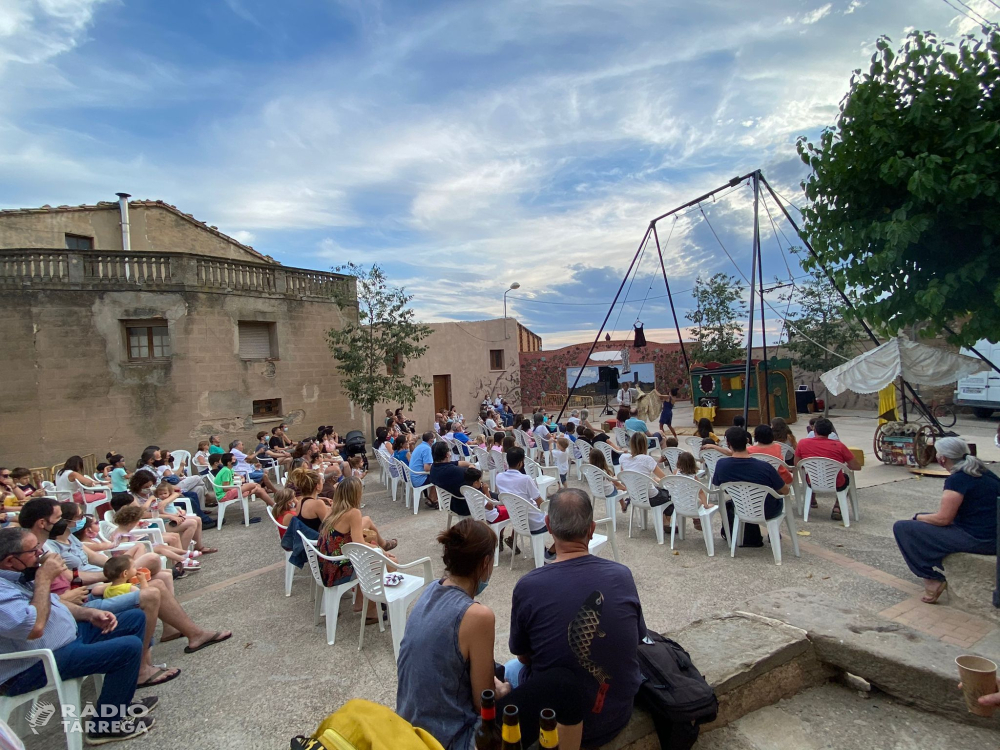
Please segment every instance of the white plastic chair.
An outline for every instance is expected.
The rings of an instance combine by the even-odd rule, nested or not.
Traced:
[[[808,519],[813,493],[835,494],[838,499],[844,526],[850,527],[850,514],[853,513],[856,521],[860,518],[854,473],[847,465],[830,458],[813,457],[800,460],[796,467],[796,471],[800,484],[804,488],[802,513],[803,521],[808,523]],[[848,479],[848,486],[843,490],[837,490],[837,479],[840,472],[844,472]]]
[[[186,450],[177,450],[175,451],[169,451],[172,461],[170,467],[176,474],[181,474],[187,476],[192,475],[191,458],[191,453]]]
[[[402,470],[398,468],[397,464],[399,460],[392,456],[386,456],[383,454],[379,459],[384,475],[386,487],[392,498],[393,502],[397,502],[397,490],[401,482],[404,482]],[[404,498],[406,491],[404,486]]]
[[[611,468],[617,477],[621,470],[619,465],[614,464],[613,459],[613,450],[607,442],[604,441],[594,442],[593,448],[599,450],[604,455],[606,463]]]
[[[390,487],[389,478],[389,473],[387,467],[387,455],[377,448],[374,452],[376,460],[379,466],[379,473],[380,481],[388,492]]]
[[[235,503],[241,503],[243,508],[244,521],[244,525],[249,526],[249,515],[248,498],[243,495],[242,484],[235,484],[228,486],[224,486],[216,482],[216,477],[210,473],[203,475],[209,491],[214,497],[216,488],[222,489],[225,493],[232,489],[237,489],[237,496],[230,500],[217,499],[217,528],[221,529],[224,519],[225,511],[227,507]]]
[[[326,618],[326,630],[328,646],[335,645],[338,618],[340,602],[345,594],[351,592],[356,596],[355,588],[358,583],[357,577],[349,581],[328,587],[324,584],[319,559],[331,562],[343,562],[348,560],[347,556],[330,557],[319,552],[314,541],[307,538],[302,532],[297,531],[303,544],[312,578],[318,588],[322,592],[320,596],[316,598],[314,616],[314,625],[318,625],[321,615]]]
[[[652,513],[654,528],[658,544],[662,545],[664,541],[663,517],[667,504],[653,506],[648,502],[653,480],[650,476],[634,471],[621,471],[617,478],[626,486],[631,503],[629,522],[629,537],[632,538],[632,525],[636,510],[640,510],[644,520],[648,511]]]
[[[453,522],[453,516],[455,515],[451,509],[451,503],[453,495],[439,486],[433,485],[436,490],[438,501],[438,511],[442,513],[447,513],[445,529],[450,528]]]
[[[86,495],[82,493],[97,494],[103,496],[99,499],[94,501],[89,501],[85,503],[85,513],[88,515],[94,515],[97,508],[103,505],[109,505],[110,503],[112,492],[109,485],[89,486],[84,485],[77,480],[73,482],[75,489],[74,493],[79,492],[83,498]],[[71,494],[70,499],[73,499]]]
[[[7,661],[27,659],[40,659],[44,668],[46,680],[43,687],[17,696],[0,695],[0,717],[9,724],[18,724],[10,721],[15,710],[28,703],[33,703],[47,693],[54,691],[57,697],[56,713],[51,718],[60,723],[64,705],[73,708],[71,716],[81,717],[81,688],[86,677],[63,680],[60,676],[53,652],[49,649],[31,649],[12,653],[0,654],[0,661]],[[71,731],[66,733],[67,750],[83,750],[83,733]],[[86,676],[93,677],[96,689],[99,695],[103,685],[103,673]]]
[[[661,455],[666,458],[667,463],[672,473],[677,471],[677,460],[684,450],[678,447],[664,447],[661,452]]]
[[[623,491],[612,497],[607,494],[607,482],[611,481],[612,477],[594,465],[588,463],[582,467],[582,472],[587,482],[590,493],[595,505],[600,499],[605,504],[607,517],[611,519],[613,532],[617,531],[617,514],[615,508],[617,502],[628,497],[628,493]]]
[[[612,438],[616,444],[622,447],[626,447],[629,446],[629,442],[630,436],[629,431],[622,427],[616,427],[612,429]]]
[[[581,481],[583,477],[582,469],[585,464],[589,463],[589,457],[592,446],[581,438],[578,437],[576,441],[571,446],[571,463],[576,465],[577,480]],[[578,458],[576,452],[580,454]]]
[[[790,486],[790,491],[787,497],[792,503],[792,509],[798,511],[798,497],[800,496],[799,479],[799,474],[789,467],[780,459],[774,456],[768,454],[752,453],[751,457],[769,464],[780,474],[782,468],[790,472],[792,479]]]
[[[705,473],[706,483],[709,487],[713,487],[713,479],[715,468],[719,460],[726,457],[724,454],[715,450],[709,449],[701,452],[701,461],[703,469]]]
[[[557,467],[553,466],[549,467],[543,467],[530,458],[526,457],[524,463],[525,473],[533,479],[543,498],[547,496],[548,490],[554,486],[558,487],[558,476],[548,476],[543,473],[543,470],[553,469],[557,472]]]
[[[295,567],[289,560],[293,552],[282,549],[286,559],[284,575],[285,593],[286,598],[291,596],[291,590]],[[270,519],[279,530],[287,531],[287,527],[278,522],[274,515],[271,507],[267,507],[267,514]]]
[[[44,496],[51,497],[61,502],[73,502],[73,493],[67,490],[63,490],[57,489],[53,482],[46,480],[41,482],[40,488],[43,492]]]
[[[790,444],[776,441],[776,444],[780,446],[782,450],[782,454],[787,466],[787,462],[794,457],[795,450]]]
[[[529,522],[529,512],[537,509],[527,500],[511,493],[500,492],[499,500],[507,509],[511,527],[514,533],[514,538],[511,550],[511,561],[510,566],[512,570],[518,538],[525,538],[530,545],[536,568],[541,567],[544,563],[544,541],[546,534],[531,534]]]
[[[771,519],[765,519],[764,514],[765,499],[769,496],[784,500],[785,498],[767,486],[746,482],[730,482],[722,484],[722,488],[734,502],[734,522],[729,538],[731,545],[731,557],[735,557],[736,546],[742,542],[744,527],[748,523],[766,525],[774,559],[776,565],[781,565],[782,559],[780,533],[781,522],[786,521],[791,539],[795,556],[800,556],[794,520],[794,513],[789,513],[786,504],[778,515]]]
[[[701,456],[701,447],[703,438],[697,436],[689,437],[684,438],[684,443],[687,447],[687,450],[693,454],[696,460],[700,460]]]
[[[415,474],[427,477],[429,472],[420,472],[412,470],[406,463],[397,459],[393,459],[396,467],[402,475],[402,480],[404,483],[404,498],[406,502],[405,507],[409,508],[412,501],[414,515],[418,514],[424,494],[429,492],[433,485],[429,482],[425,482],[423,485],[416,487],[412,484],[412,475]]]
[[[483,493],[476,489],[470,486],[462,486],[462,493],[465,500],[470,511],[470,516],[474,519],[487,524],[499,537],[502,533],[511,523],[509,519],[492,523],[487,520],[485,503],[494,501]],[[494,566],[499,565],[499,560],[500,544],[498,544],[495,551],[494,560]]]
[[[391,561],[379,550],[360,543],[351,542],[344,545],[344,551],[354,568],[362,594],[361,627],[358,650],[363,647],[368,600],[384,604],[387,608],[395,658],[398,663],[399,648],[404,635],[408,607],[419,595],[425,586],[434,579],[429,556],[406,564]],[[421,565],[423,577],[403,573],[403,581],[395,587],[385,587],[384,582],[387,564],[393,566],[401,572]],[[380,632],[384,632],[384,620],[379,615],[378,622]]]
[[[669,492],[675,508],[671,520],[671,530],[670,547],[674,550],[675,534],[679,526],[679,538],[684,541],[687,517],[700,519],[708,557],[714,557],[714,542],[712,526],[712,515],[720,510],[718,505],[702,506],[699,499],[701,491],[708,493],[708,488],[692,477],[682,475],[666,476],[660,482],[660,486]]]

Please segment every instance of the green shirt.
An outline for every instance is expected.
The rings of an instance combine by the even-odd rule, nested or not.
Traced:
[[[232,469],[228,467],[224,467],[219,470],[215,477],[215,493],[218,500],[223,500],[225,495],[228,490],[225,486],[233,484],[234,475]]]
[[[225,453],[224,449],[220,446],[210,445],[208,453],[210,455],[217,454],[221,454]]]
[[[128,492],[127,479],[127,471],[122,467],[117,467],[111,471],[111,487],[113,492]]]

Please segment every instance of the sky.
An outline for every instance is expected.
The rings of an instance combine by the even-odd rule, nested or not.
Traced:
[[[834,122],[853,70],[867,67],[880,34],[899,44],[914,27],[950,37],[977,27],[944,0],[698,0],[494,0],[490,2],[355,0],[0,0],[0,208],[93,203],[124,190],[138,199],[162,199],[288,265],[326,270],[347,262],[379,265],[414,297],[412,304],[424,322],[500,317],[508,286],[508,313],[543,337],[545,349],[594,338],[651,219],[757,168],[791,204],[799,203],[805,169],[794,149],[798,135],[813,138]],[[695,279],[718,272],[750,274],[752,191],[742,186],[658,226],[664,262],[683,327]],[[640,320],[650,340],[676,341],[655,246],[646,251],[607,327],[621,338]],[[774,203],[761,210],[764,286],[804,275],[789,249],[797,240]],[[779,336],[785,288],[768,292],[768,342]],[[994,21],[1000,12],[989,0],[968,0],[968,4]]]

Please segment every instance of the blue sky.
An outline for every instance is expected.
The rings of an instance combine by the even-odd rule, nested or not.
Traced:
[[[931,29],[946,37],[975,27],[940,0],[698,0],[579,0],[460,2],[352,0],[172,0],[0,0],[0,207],[89,203],[113,198],[116,191],[172,203],[286,264],[325,269],[342,262],[379,263],[415,296],[414,306],[425,321],[499,317],[504,289],[514,280],[522,287],[508,296],[509,310],[553,347],[593,337],[650,218],[759,166],[781,193],[797,202],[803,170],[793,143],[833,122],[853,68],[866,67],[880,33],[899,43],[909,28]],[[697,211],[679,219],[664,256],[681,314],[691,306],[688,291],[699,274],[735,271]],[[639,316],[656,340],[675,340],[664,299],[641,300],[665,293],[654,254],[644,256],[624,310],[608,323],[622,332]],[[742,188],[705,207],[707,216],[744,272],[750,268],[750,192]],[[786,266],[765,215],[763,226],[766,278],[789,276]],[[1000,14],[987,0],[969,2],[992,19]],[[671,229],[661,223],[661,243]]]

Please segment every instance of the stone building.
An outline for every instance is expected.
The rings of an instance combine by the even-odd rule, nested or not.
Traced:
[[[417,422],[418,429],[422,431],[432,425],[434,413],[453,405],[470,422],[474,421],[484,397],[494,398],[498,392],[505,396],[516,411],[520,408],[521,372],[519,356],[523,346],[534,352],[541,348],[541,338],[512,318],[453,322],[427,324],[434,332],[421,343],[429,348],[424,356],[407,364],[405,374],[420,376],[431,385],[429,393],[419,398],[409,412]],[[376,425],[380,424],[385,408],[395,408],[400,404],[383,404],[376,410]]]
[[[194,451],[198,440],[218,432],[225,444],[237,437],[250,441],[257,432],[287,421],[293,438],[303,436],[322,424],[333,424],[341,433],[361,427],[364,421],[343,396],[325,333],[345,320],[330,294],[338,288],[354,296],[352,277],[287,267],[161,201],[127,201],[127,195],[118,203],[0,211],[0,333],[6,355],[2,393],[3,429],[0,433],[0,464],[35,466],[52,465],[73,454],[123,452],[130,466],[147,444]]]

